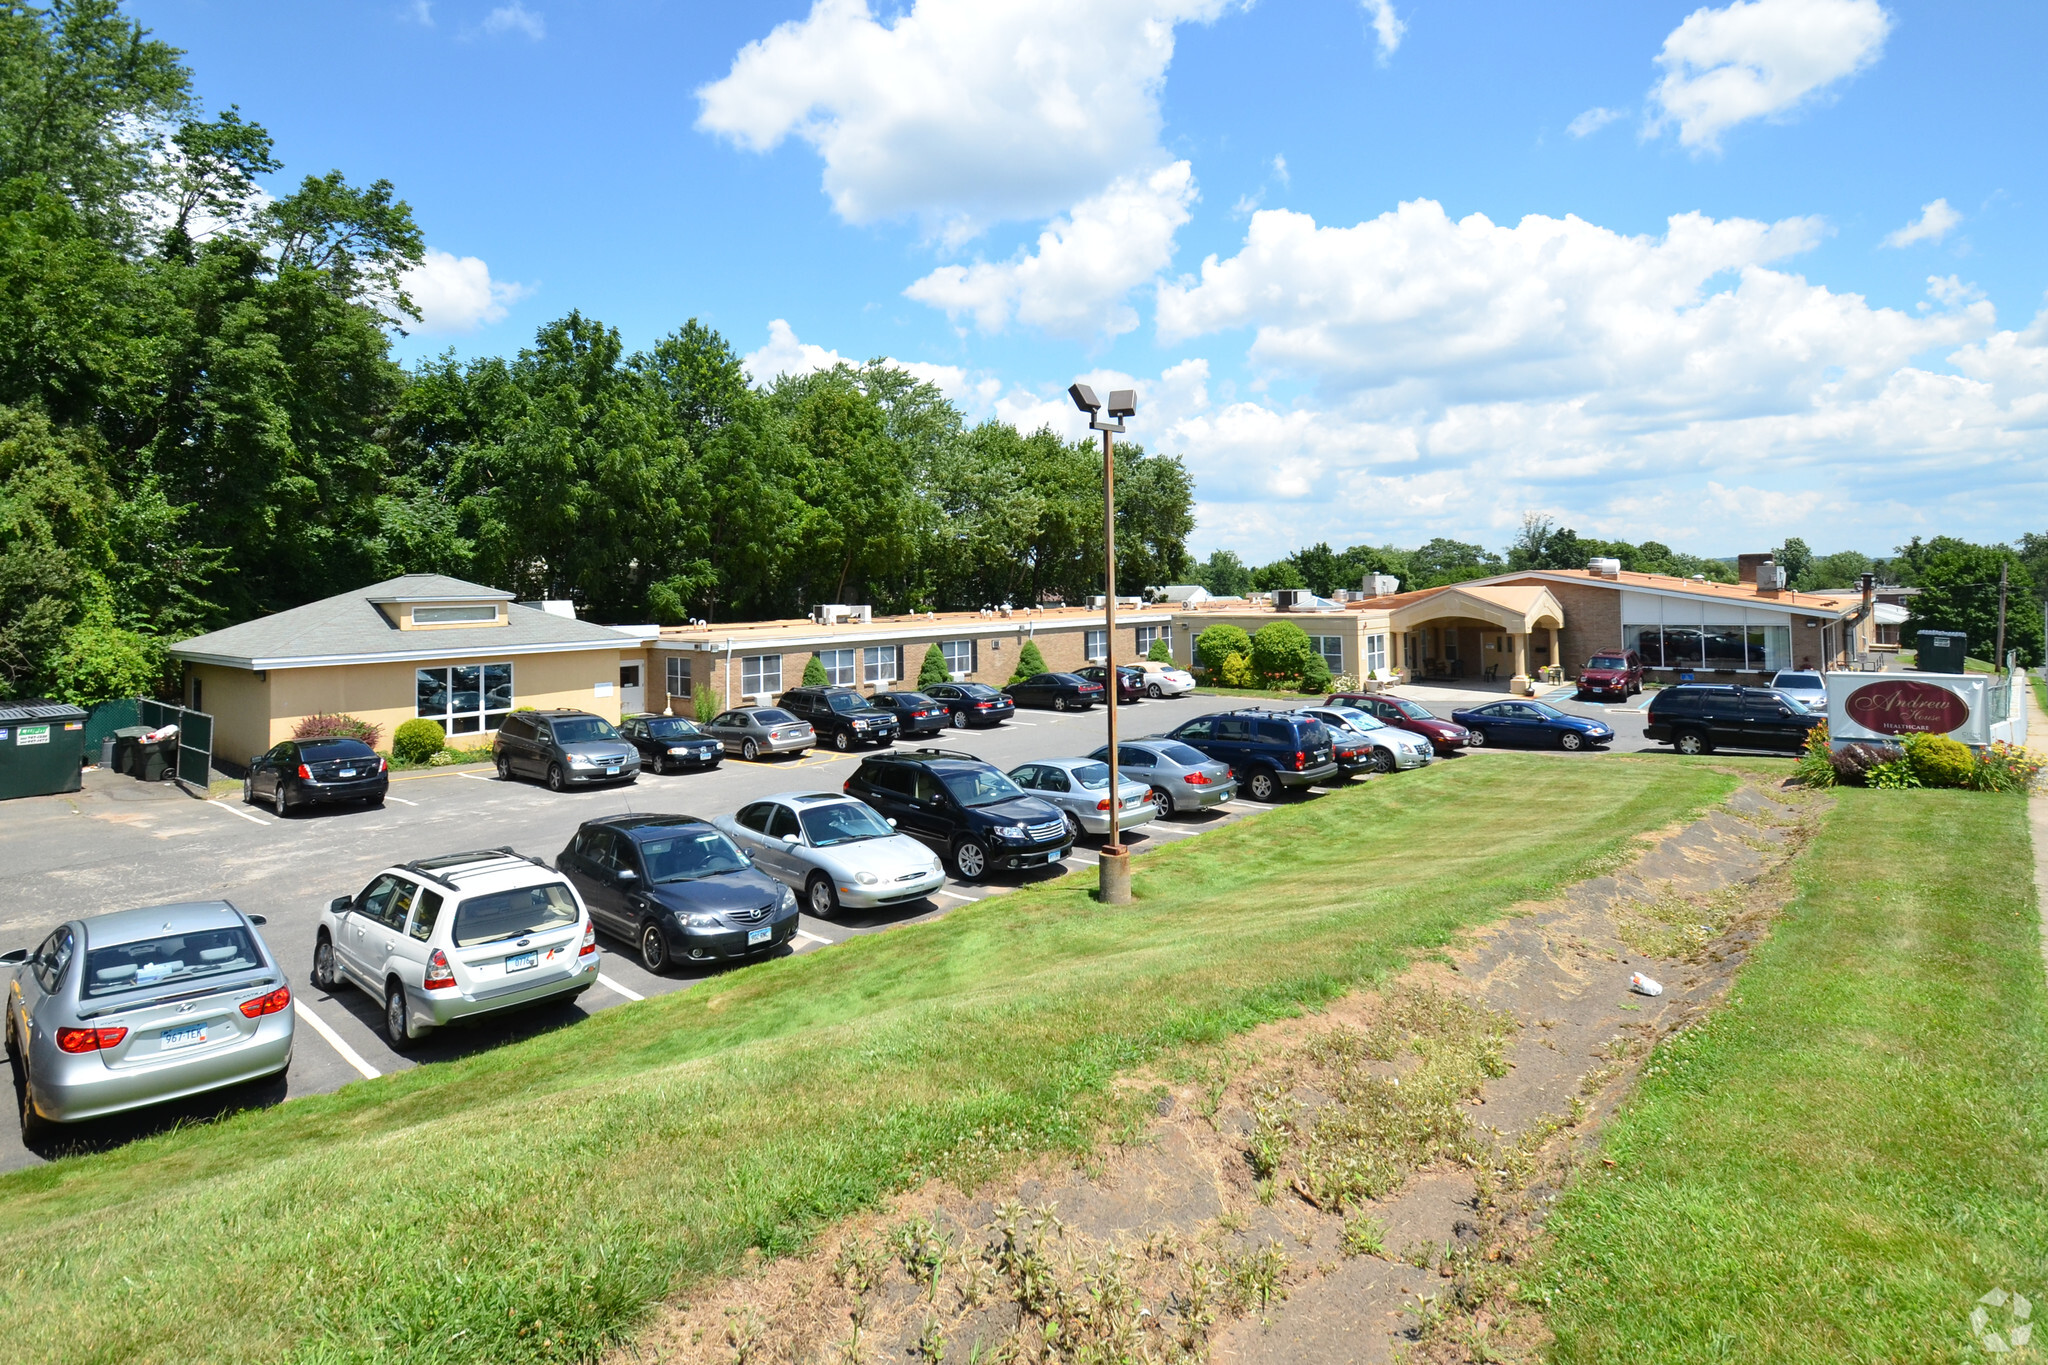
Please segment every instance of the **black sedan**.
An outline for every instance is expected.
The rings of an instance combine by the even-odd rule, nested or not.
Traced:
[[[872,706],[889,712],[897,718],[902,737],[910,737],[939,733],[947,727],[950,717],[949,709],[935,698],[915,691],[877,693],[868,699]]]
[[[1147,680],[1142,670],[1127,666],[1118,666],[1119,689],[1117,699],[1120,705],[1134,703],[1145,695]],[[1075,676],[1106,687],[1108,673],[1107,666],[1093,665],[1076,670]]]
[[[723,832],[693,816],[648,814],[605,817],[585,822],[555,862],[583,899],[596,926],[635,945],[642,965],[656,974],[676,963],[709,964],[763,956],[784,947],[797,932],[798,908],[793,891],[757,869]]]
[[[935,684],[924,691],[946,709],[950,724],[956,727],[994,726],[1014,715],[1016,704],[1010,695],[986,684],[970,682]]]
[[[1543,702],[1511,700],[1453,712],[1453,720],[1469,730],[1468,747],[1491,745],[1518,745],[1526,747],[1556,747],[1571,751],[1608,745],[1614,738],[1614,731],[1602,721],[1567,714]]]
[[[268,803],[280,818],[292,809],[317,804],[352,803],[381,806],[388,792],[388,763],[364,742],[342,737],[285,741],[251,760],[243,791],[245,803]]]
[[[1047,707],[1057,711],[1086,710],[1105,699],[1102,684],[1089,681],[1073,673],[1047,672],[1010,685],[1008,691],[1019,705]]]
[[[620,723],[619,734],[639,750],[643,770],[657,773],[676,770],[708,769],[717,767],[724,756],[723,745],[685,718],[659,715],[640,715],[627,718]]]

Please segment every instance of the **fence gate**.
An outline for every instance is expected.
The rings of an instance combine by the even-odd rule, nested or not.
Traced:
[[[143,697],[137,701],[138,723],[155,729],[173,724],[178,726],[178,753],[175,777],[182,784],[197,788],[203,795],[210,788],[214,719],[210,714]]]

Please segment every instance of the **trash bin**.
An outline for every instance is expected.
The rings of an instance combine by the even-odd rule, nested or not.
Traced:
[[[114,772],[129,775],[138,775],[140,767],[139,752],[141,744],[154,730],[150,726],[132,726],[118,729],[112,734],[112,767]]]
[[[0,799],[71,792],[80,790],[86,712],[75,706],[46,700],[0,702]]]
[[[138,742],[136,754],[138,769],[135,775],[141,780],[150,782],[161,781],[176,775],[177,766],[178,738],[174,735],[161,739],[144,739]]]
[[[1963,632],[1920,630],[1918,636],[1917,670],[1961,675],[1966,672],[1965,658],[1967,637]]]

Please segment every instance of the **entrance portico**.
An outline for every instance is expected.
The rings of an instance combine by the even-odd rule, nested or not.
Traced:
[[[1405,595],[1389,603],[1389,629],[1402,640],[1403,669],[1411,679],[1464,678],[1490,683],[1507,673],[1509,690],[1526,694],[1539,667],[1562,664],[1558,635],[1565,621],[1562,607],[1546,587],[1536,586],[1454,586]]]

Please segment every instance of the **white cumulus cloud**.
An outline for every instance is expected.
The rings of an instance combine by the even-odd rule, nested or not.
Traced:
[[[529,10],[518,0],[493,9],[482,23],[486,32],[494,35],[516,31],[535,41],[545,38],[545,20],[540,13]]]
[[[838,214],[852,223],[914,215],[957,244],[996,220],[1046,217],[1092,196],[1120,177],[1161,160],[1159,97],[1179,23],[1212,21],[1234,0],[918,0],[905,13],[880,19],[864,0],[816,0],[807,17],[785,23],[739,51],[727,76],[699,88],[699,128],[761,153],[794,136],[814,147],[824,162],[823,185]]]
[[[982,332],[1001,332],[1012,321],[1070,338],[1114,337],[1138,327],[1138,315],[1123,300],[1133,288],[1149,280],[1171,262],[1176,231],[1187,222],[1196,196],[1190,163],[1178,160],[1146,176],[1123,177],[1049,225],[1040,235],[1036,250],[1009,261],[942,266],[906,288],[906,296],[945,310],[951,318],[969,314]]]
[[[768,340],[762,347],[743,356],[741,362],[752,383],[769,386],[782,376],[800,376],[846,364],[859,364],[838,351],[802,341],[785,318],[770,321]],[[959,366],[885,358],[883,363],[902,369],[921,381],[931,383],[972,418],[991,411],[1002,388],[1001,381],[987,374],[975,374]]]
[[[1736,0],[1722,9],[1698,8],[1668,35],[1656,59],[1665,74],[1649,94],[1653,108],[1649,132],[1675,124],[1682,144],[1697,151],[1718,150],[1721,133],[1745,121],[1788,114],[1878,60],[1892,24],[1878,0]]]
[[[1923,206],[1919,217],[1886,236],[1882,244],[1888,247],[1901,248],[1923,241],[1938,243],[1962,220],[1962,215],[1948,204],[1945,198],[1939,198]]]
[[[1567,127],[1568,133],[1575,138],[1583,138],[1624,117],[1623,111],[1602,107],[1594,107],[1586,110],[1574,118]]]
[[[1406,30],[1406,24],[1397,16],[1391,0],[1361,0],[1375,35],[1377,47],[1377,60],[1383,67],[1398,48]]]
[[[446,251],[426,248],[421,265],[406,273],[402,284],[422,315],[415,329],[424,333],[465,333],[506,318],[510,306],[533,293],[531,286],[492,279],[486,262],[475,256],[458,257]]]

